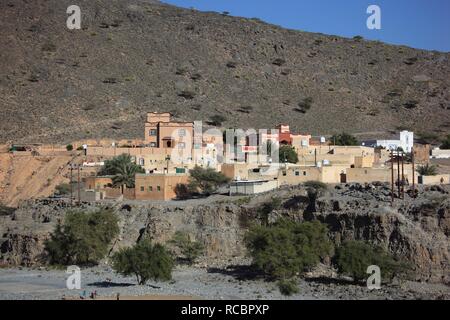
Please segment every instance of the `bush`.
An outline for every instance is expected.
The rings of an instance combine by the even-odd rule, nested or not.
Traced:
[[[359,145],[358,140],[353,136],[347,133],[344,132],[340,134],[333,135],[330,139],[334,144],[334,145],[343,146],[354,146]]]
[[[0,203],[0,216],[4,216],[11,215],[13,212],[14,214],[15,209],[14,208],[5,206]]]
[[[55,190],[58,195],[66,195],[70,193],[71,189],[71,185],[68,183],[61,183],[55,187]]]
[[[177,183],[174,190],[178,200],[185,200],[191,198],[193,195],[193,193],[189,186],[189,184]]]
[[[225,117],[221,115],[213,115],[210,119],[209,123],[214,126],[221,126],[223,122],[225,122],[227,120],[226,117]]]
[[[68,151],[72,151],[73,149],[73,145],[72,144],[68,144],[66,147],[67,152]]]
[[[198,257],[202,254],[204,250],[204,246],[200,243],[195,241],[191,241],[191,240],[188,234],[178,231],[174,235],[170,241],[171,245],[172,244],[180,250],[182,255],[179,259],[184,261],[188,264],[193,264]]]
[[[327,190],[328,187],[327,184],[324,183],[319,181],[306,181],[304,184],[305,187],[315,189],[317,191],[323,190]]]
[[[444,149],[446,150],[450,149],[450,135],[447,135],[445,139],[443,140],[441,145],[440,148],[440,149]]]
[[[269,214],[276,210],[280,208],[282,203],[281,199],[277,197],[272,197],[271,201],[263,203],[259,209],[258,212],[260,216],[265,223],[267,226],[269,222],[268,220]]]
[[[209,195],[214,192],[222,185],[228,183],[230,179],[222,174],[221,172],[218,172],[211,168],[204,168],[197,166],[192,169],[188,172],[190,173],[188,190],[191,192],[199,192],[205,195]]]
[[[294,294],[299,292],[299,289],[297,283],[294,281],[296,280],[279,280],[277,284],[281,294],[286,296],[290,296]]]
[[[59,265],[69,265],[73,264],[80,265],[95,264],[107,254],[108,247],[110,243],[119,233],[118,218],[111,209],[100,209],[94,212],[71,211],[67,213],[63,225],[59,223],[52,234],[50,239],[46,241],[45,246],[48,255],[49,263]]]
[[[425,176],[432,176],[437,175],[437,170],[436,166],[427,164],[420,166],[417,169],[417,171],[420,175]]]
[[[245,242],[255,267],[272,279],[290,279],[298,274],[308,270],[318,264],[322,258],[331,254],[333,247],[327,236],[327,226],[317,221],[300,223],[282,219],[270,226],[253,226],[245,236]]]
[[[298,162],[298,156],[294,148],[288,145],[284,145],[279,148],[279,161],[282,162],[294,163],[294,164]]]
[[[134,275],[136,278],[139,285],[144,285],[147,281],[151,279],[155,281],[168,281],[172,279],[173,260],[170,254],[163,245],[159,244],[152,245],[152,243],[148,240],[144,240],[139,242],[131,248],[123,248],[112,256],[112,267],[116,272],[125,276]]]
[[[314,100],[310,97],[306,97],[308,98],[304,98],[301,102],[298,103],[298,108],[296,110],[301,112],[304,113],[310,109],[312,105],[313,101]]]
[[[182,90],[178,95],[186,99],[190,100],[195,98],[196,94],[194,91],[188,90]]]
[[[392,281],[393,277],[400,274],[407,275],[408,267],[406,264],[395,261],[391,255],[380,247],[371,245],[362,241],[353,240],[345,242],[337,249],[335,261],[339,273],[350,276],[356,281],[366,280],[369,275],[366,273],[368,266],[373,265],[380,267],[383,282],[388,282]]]

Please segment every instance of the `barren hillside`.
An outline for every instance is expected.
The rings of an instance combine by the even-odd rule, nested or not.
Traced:
[[[140,137],[145,113],[149,111],[171,111],[181,120],[206,120],[219,113],[227,118],[223,126],[270,128],[280,122],[289,122],[294,129],[315,134],[331,134],[345,129],[351,132],[385,131],[411,127],[416,131],[444,133],[450,129],[450,54],[413,49],[376,42],[288,30],[253,19],[247,19],[182,9],[152,1],[124,0],[77,0],[82,12],[82,30],[66,29],[66,9],[73,2],[66,0],[5,0],[0,2],[0,141],[64,141],[93,137]]]

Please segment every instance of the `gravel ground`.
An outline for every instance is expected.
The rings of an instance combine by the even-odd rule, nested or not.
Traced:
[[[92,268],[82,269],[81,290],[67,290],[66,285],[67,274],[63,270],[15,269],[0,269],[0,300],[21,299],[60,299],[64,296],[68,298],[77,298],[85,289],[88,295],[92,291],[97,290],[99,297],[114,296],[118,293],[122,296],[136,296],[151,295],[156,297],[165,296],[181,296],[189,298],[206,299],[287,299],[279,293],[276,284],[259,279],[239,280],[239,277],[231,272],[218,269],[210,269],[187,267],[177,267],[173,273],[173,282],[150,282],[145,285],[137,285],[134,277],[123,277],[114,273],[107,267],[96,267]],[[404,283],[401,287],[397,286],[382,287],[380,290],[370,291],[365,287],[331,282],[299,280],[299,293],[288,298],[297,300],[302,299],[450,299],[450,287],[443,285],[422,284],[413,282]]]

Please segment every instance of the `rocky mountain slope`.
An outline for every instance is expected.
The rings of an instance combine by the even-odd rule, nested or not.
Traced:
[[[450,127],[450,54],[420,50],[370,41],[288,30],[253,19],[247,19],[183,9],[153,1],[125,0],[77,0],[82,12],[82,30],[66,29],[67,7],[73,3],[67,0],[5,0],[0,2],[0,141],[63,141],[91,137],[142,137],[145,112],[151,111],[171,111],[178,119],[207,121],[216,114],[226,116],[225,127],[271,128],[281,122],[289,122],[294,129],[315,134],[331,134],[345,129],[351,132],[384,132],[402,127],[425,132],[446,133]]]
[[[284,216],[299,221],[317,219],[328,224],[330,235],[336,245],[347,239],[363,239],[383,246],[399,258],[413,263],[416,280],[449,284],[450,252],[450,213],[449,190],[439,186],[423,188],[418,198],[413,200],[407,196],[405,201],[397,200],[394,207],[390,207],[389,187],[385,185],[370,185],[366,187],[356,184],[326,191],[316,199],[307,196],[306,189],[300,186],[285,188],[251,198],[217,196],[207,199],[182,201],[160,204],[138,202],[113,204],[116,208],[120,218],[121,234],[113,244],[111,252],[123,247],[131,246],[142,237],[149,237],[158,242],[167,242],[176,231],[187,232],[195,239],[203,243],[206,249],[204,260],[204,264],[210,267],[237,264],[245,258],[246,251],[243,241],[244,234],[251,224],[260,222],[259,209],[261,205],[276,196],[282,198],[282,207],[273,211],[269,217],[270,222]],[[68,209],[65,203],[36,201],[24,203],[14,212],[4,212],[0,216],[0,264],[33,266],[40,263],[44,252],[44,242],[48,237],[58,220],[63,218]]]

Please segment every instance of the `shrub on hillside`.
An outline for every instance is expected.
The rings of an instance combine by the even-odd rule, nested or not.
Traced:
[[[227,120],[224,116],[220,115],[213,115],[210,119],[209,124],[213,125],[214,126],[219,126],[223,125],[221,124]]]
[[[369,275],[365,272],[370,265],[376,265],[380,268],[383,283],[392,281],[393,277],[401,274],[406,276],[409,268],[407,264],[396,261],[390,254],[380,247],[371,245],[365,242],[352,240],[343,243],[337,250],[335,258],[335,263],[340,274],[351,276],[356,281],[366,280]]]
[[[327,184],[320,181],[306,181],[304,184],[304,186],[308,188],[312,188],[316,190],[317,191],[323,190],[327,190]]]
[[[139,242],[131,248],[124,248],[113,255],[112,260],[113,264],[112,267],[116,272],[125,276],[129,276],[132,275],[136,277],[138,284],[143,285],[149,280],[160,281],[158,280],[167,281],[172,279],[173,260],[170,254],[162,244],[153,244],[148,240],[144,240]]]
[[[245,236],[245,242],[255,267],[272,279],[290,279],[298,274],[310,269],[319,263],[321,259],[331,254],[333,247],[327,236],[327,226],[317,221],[300,223],[282,219],[270,226],[253,226]]]
[[[198,257],[202,254],[204,250],[204,246],[199,242],[191,240],[188,234],[178,231],[174,235],[170,241],[171,244],[178,248],[181,254],[178,258],[183,261],[184,261],[188,264],[193,264]]]
[[[73,264],[80,265],[95,264],[106,255],[110,242],[119,234],[118,219],[111,209],[106,209],[102,208],[93,212],[73,211],[67,213],[63,224],[59,223],[56,227],[49,240],[46,241],[45,248],[48,255],[48,259],[51,264],[62,265],[68,265]]]
[[[73,149],[73,145],[72,144],[68,144],[66,147],[67,152],[68,151],[72,151]]]
[[[276,197],[272,197],[270,201],[263,203],[258,210],[258,213],[260,217],[264,222],[267,226],[269,222],[268,218],[270,214],[271,213],[275,210],[279,209],[281,207],[282,201],[280,198]]]
[[[61,195],[66,195],[70,193],[71,189],[71,185],[68,183],[61,183],[55,187],[55,190],[56,194]]]

